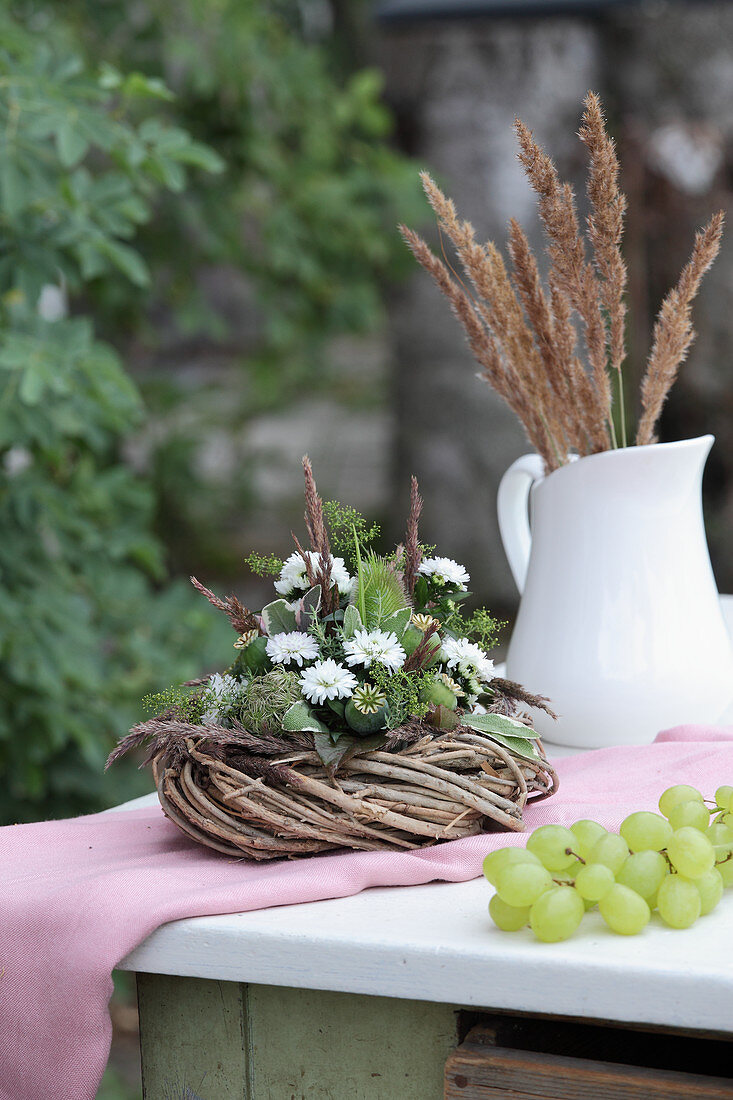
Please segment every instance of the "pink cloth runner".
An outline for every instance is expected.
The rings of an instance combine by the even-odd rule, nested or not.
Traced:
[[[469,838],[409,853],[344,853],[270,864],[238,863],[189,842],[156,808],[0,828],[0,1100],[92,1100],[104,1071],[112,1033],[107,1005],[112,990],[111,971],[120,960],[161,924],[185,917],[236,912],[351,895],[373,886],[422,884],[434,880],[463,881],[479,876],[484,855],[494,847],[525,841],[522,835],[502,833]],[[527,827],[591,817],[615,829],[629,811],[655,808],[660,792],[676,782],[690,782],[710,796],[721,783],[733,783],[733,729],[684,726],[661,733],[652,746],[600,750],[559,760],[560,794],[526,811]]]

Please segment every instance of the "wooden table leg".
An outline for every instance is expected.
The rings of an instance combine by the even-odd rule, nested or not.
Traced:
[[[144,1100],[357,1100],[442,1100],[445,1061],[456,1042],[456,1012],[451,1006],[379,997],[146,974],[137,974]]]

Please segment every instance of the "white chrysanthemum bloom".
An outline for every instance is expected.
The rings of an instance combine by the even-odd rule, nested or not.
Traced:
[[[304,662],[319,657],[319,650],[316,640],[305,632],[293,631],[291,632],[281,632],[270,637],[266,645],[266,653],[275,664],[287,664],[296,663],[299,667],[303,667]]]
[[[307,575],[306,566],[300,552],[296,551],[284,562],[279,579],[275,581],[274,587],[281,596],[289,596],[296,592],[306,592],[310,586]],[[343,558],[331,556],[331,583],[338,586],[340,592],[345,594],[350,591],[353,581],[345,565]],[[318,573],[320,556],[314,551],[308,549],[307,554],[313,574]]]
[[[330,658],[319,662],[303,671],[300,676],[300,684],[302,693],[312,704],[323,704],[327,699],[344,698],[349,698],[357,684],[356,678],[350,671]]]
[[[200,720],[203,725],[218,724],[227,708],[242,691],[246,688],[248,681],[241,681],[227,674],[214,673],[210,678],[205,688],[204,696],[208,707],[202,714]]]
[[[441,657],[448,668],[457,670],[461,675],[470,676],[474,675],[483,682],[487,682],[494,678],[494,663],[479,646],[465,638],[458,639],[445,637],[442,644]]]
[[[471,706],[471,714],[478,715],[484,715],[488,713],[487,708],[483,705],[477,702],[473,702]]]
[[[397,671],[404,663],[406,659],[406,652],[400,644],[395,633],[376,630],[357,629],[353,637],[344,641],[344,651],[348,666],[362,665],[368,669],[373,661],[379,662],[391,672]]]
[[[465,568],[454,560],[444,557],[424,558],[419,567],[418,572],[441,585],[455,585],[461,590],[466,590],[470,577]]]

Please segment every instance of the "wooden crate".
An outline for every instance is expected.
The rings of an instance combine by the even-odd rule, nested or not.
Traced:
[[[494,1026],[480,1025],[471,1029],[465,1039],[450,1055],[445,1066],[445,1100],[733,1100],[733,1080],[654,1066],[634,1065],[497,1045],[497,1030]],[[733,1073],[733,1057],[730,1064]]]

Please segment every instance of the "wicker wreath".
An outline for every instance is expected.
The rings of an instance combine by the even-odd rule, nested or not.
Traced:
[[[209,727],[202,737],[202,728],[158,720],[151,756],[158,795],[166,815],[191,838],[224,854],[260,860],[296,857],[335,849],[408,850],[497,829],[523,831],[522,811],[527,801],[549,797],[557,788],[557,777],[538,741],[538,758],[516,755],[489,737],[462,725],[448,733],[430,732],[422,722],[400,731],[378,751],[356,752],[340,761],[336,775],[324,766],[309,734],[282,734],[273,739]]]

